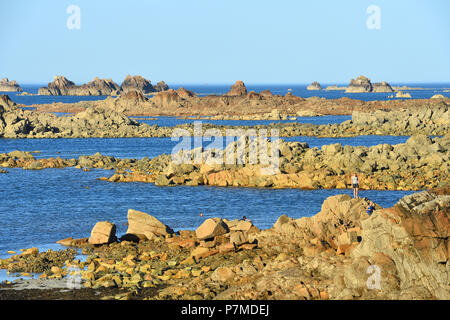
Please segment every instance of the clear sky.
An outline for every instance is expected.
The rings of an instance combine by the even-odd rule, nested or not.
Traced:
[[[0,0],[0,76],[16,80],[20,83],[46,83],[53,80],[54,75],[63,75],[77,83],[89,82],[96,76],[112,79],[120,84],[127,74],[143,75],[154,83],[163,80],[170,84],[228,84],[240,79],[247,83],[283,84],[308,83],[316,80],[322,83],[345,83],[361,74],[378,81],[413,83],[428,82],[450,82],[450,0],[347,0],[343,1],[255,0],[156,0],[141,1],[65,0]],[[80,10],[79,20],[73,20],[73,12],[67,13],[69,5],[76,5]],[[73,22],[80,21],[80,29],[68,29],[67,19]],[[379,8],[379,16],[366,10],[374,4]]]

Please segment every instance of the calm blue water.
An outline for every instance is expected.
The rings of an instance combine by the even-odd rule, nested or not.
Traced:
[[[55,242],[68,236],[79,237],[87,237],[96,222],[106,220],[116,223],[118,236],[126,232],[127,210],[131,208],[143,211],[153,215],[176,230],[197,228],[205,218],[214,217],[236,219],[246,215],[260,228],[270,228],[281,214],[285,214],[294,218],[313,215],[319,212],[323,201],[329,196],[345,193],[351,195],[352,190],[316,190],[312,191],[291,189],[277,190],[245,188],[193,187],[182,186],[174,187],[157,187],[152,184],[140,183],[110,183],[95,179],[99,177],[109,175],[110,171],[94,170],[87,172],[71,168],[64,169],[46,169],[39,171],[30,171],[19,169],[7,169],[9,173],[0,175],[1,189],[0,215],[2,222],[0,226],[0,257],[7,256],[6,251],[35,246],[41,248],[58,247]],[[360,196],[367,197],[385,207],[392,206],[402,197],[413,192],[391,191],[363,191]],[[199,217],[199,213],[204,213],[204,218]]]
[[[175,126],[181,124],[199,122],[207,124],[221,125],[240,126],[245,126],[268,125],[274,123],[307,123],[319,125],[324,124],[330,124],[341,123],[348,120],[351,120],[351,115],[325,115],[327,116],[311,117],[296,117],[296,120],[220,120],[200,119],[202,120],[194,119],[184,119],[173,117],[159,117],[156,119],[153,117],[148,117],[153,119],[152,120],[148,120],[143,117],[137,117],[137,121],[149,124],[149,125],[168,126]]]
[[[252,91],[259,92],[267,89],[271,90],[273,94],[284,95],[290,90],[294,95],[307,98],[315,96],[330,99],[335,99],[345,97],[366,101],[379,100],[390,100],[391,93],[346,93],[343,91],[327,91],[323,90],[317,91],[310,91],[306,90],[306,84],[281,85],[277,84],[272,85],[268,84],[262,85],[246,84],[247,90]],[[102,100],[107,96],[20,96],[15,93],[7,93],[14,102],[26,105],[37,104],[45,104],[55,102],[59,102],[72,103],[80,101]],[[409,92],[414,99],[429,98],[435,94],[442,94],[450,98],[450,92],[444,92],[444,89],[450,89],[450,83],[422,84],[409,84],[405,83],[399,84],[391,83],[392,86],[403,85],[414,87],[427,88],[427,90],[406,90],[403,92]],[[193,91],[200,95],[216,94],[217,95],[226,93],[229,91],[231,84],[223,85],[192,85],[186,84],[182,87]],[[30,93],[37,93],[39,88],[48,84],[37,84],[35,85],[22,85],[23,90]],[[176,89],[181,86],[178,84],[173,84],[169,87]],[[331,84],[321,84],[323,88]],[[336,84],[339,86],[344,86],[349,84]]]
[[[15,150],[28,151],[39,151],[41,152],[33,155],[37,158],[48,158],[52,157],[71,158],[77,158],[82,155],[91,155],[99,151],[102,155],[114,156],[120,158],[140,158],[147,157],[152,158],[164,153],[168,154],[172,153],[172,149],[180,142],[178,140],[172,141],[171,138],[77,138],[75,139],[0,139],[0,153],[7,153]],[[306,142],[311,148],[316,147],[320,148],[324,145],[336,143],[340,143],[343,145],[360,146],[371,146],[384,143],[391,144],[405,143],[409,136],[362,136],[346,138],[322,138],[298,136],[294,137],[281,138],[286,141],[291,141]],[[203,145],[206,149],[210,143],[216,143],[214,141],[203,141]],[[191,147],[194,147],[193,142],[191,138]],[[223,145],[225,146],[226,139],[223,139]]]

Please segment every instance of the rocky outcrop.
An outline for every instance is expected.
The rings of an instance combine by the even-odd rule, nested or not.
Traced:
[[[263,163],[260,156],[254,154],[253,145],[246,143],[245,137],[229,145],[220,153],[215,151],[216,156],[212,156],[211,150],[194,150],[177,154],[186,161],[180,165],[171,162],[159,173],[153,173],[155,184],[162,186],[177,185],[199,185],[277,188],[323,189],[346,188],[350,186],[350,177],[353,172],[360,172],[360,189],[393,190],[419,190],[438,186],[450,182],[448,177],[450,153],[449,148],[449,136],[432,139],[424,135],[414,135],[405,144],[392,145],[384,144],[371,147],[355,147],[336,144],[323,146],[321,150],[310,148],[306,143],[278,141],[278,151],[274,171],[266,174],[270,167],[267,162]],[[267,145],[268,150],[276,147],[270,141]]]
[[[5,112],[11,111],[17,109],[19,109],[18,108],[17,104],[10,99],[8,95],[2,95],[4,94],[0,95],[0,115]]]
[[[192,97],[194,97],[197,95],[192,91],[188,90],[182,87],[181,87],[176,90],[178,96],[184,99]]]
[[[81,93],[77,95],[118,95],[120,92],[120,87],[111,79],[101,79],[97,77],[92,81],[87,83],[89,84],[85,85],[82,85],[80,89],[81,89]],[[89,93],[87,94],[80,94],[82,93]]]
[[[67,95],[70,91],[71,90],[76,88],[76,87],[75,83],[69,80],[63,76],[55,76],[53,82],[48,83],[48,86],[46,87],[39,88],[38,93],[40,95]]]
[[[379,92],[394,92],[393,88],[386,82],[382,81],[384,82],[376,83],[372,84],[369,78],[362,76],[360,76],[356,79],[351,79],[349,86],[347,87],[345,92],[348,93],[356,93]],[[327,89],[330,90],[332,89]]]
[[[225,95],[230,96],[243,96],[247,95],[247,90],[243,81],[239,80],[237,82],[231,86],[230,91]]]
[[[7,110],[3,106],[0,110],[0,137],[11,138],[23,138],[88,137],[103,137],[150,136],[155,129],[151,126],[134,121],[130,119],[123,114],[109,108],[91,107],[70,117],[59,117],[54,114],[37,112],[32,110],[23,110],[7,102]],[[167,129],[167,134],[170,135],[171,130]]]
[[[368,135],[370,133],[372,128],[379,132],[384,132],[387,134],[393,134],[400,131],[406,132],[407,131],[411,132],[433,134],[439,128],[444,128],[450,126],[450,111],[447,104],[443,103],[434,108],[410,110],[405,110],[393,112],[377,111],[372,113],[362,112],[354,112],[352,115],[352,124],[365,129]],[[445,130],[441,133],[445,134]]]
[[[361,240],[361,224],[365,219],[369,218],[365,210],[368,205],[368,199],[353,199],[347,195],[336,195],[328,198],[324,201],[320,212],[311,217],[306,217],[298,219],[293,219],[284,215],[279,217],[270,232],[274,232],[279,236],[286,237],[291,241],[295,239],[299,244],[303,251],[303,255],[310,256],[314,256],[324,251],[333,254],[345,254],[351,251]],[[259,242],[264,244],[264,233],[258,237]]]
[[[178,93],[178,92],[172,89],[167,89],[167,90],[159,92],[152,97],[154,98],[151,99],[153,103],[164,108],[167,107],[179,106],[179,103],[182,99]]]
[[[441,94],[437,94],[433,95],[430,99],[446,99],[448,98]]]
[[[136,76],[138,75],[133,76],[127,75],[121,85],[121,90],[126,93],[126,92],[131,91],[137,91],[142,93],[143,94],[148,94],[157,91],[152,85],[150,81],[146,79],[141,76]]]
[[[411,98],[411,94],[407,92],[397,91],[395,97],[398,98]]]
[[[306,89],[309,90],[322,90],[321,84],[316,81],[313,82],[309,85],[308,85]]]
[[[343,86],[340,87],[336,85],[330,85],[325,88],[326,91],[344,91],[348,88]]]
[[[155,90],[158,91],[165,91],[169,89],[169,86],[163,81],[161,81],[157,83],[154,87]]]
[[[368,78],[364,76],[360,76],[355,79],[351,79],[350,83],[345,92],[348,93],[358,93],[371,92],[373,88],[369,78]]]
[[[373,83],[372,90],[372,92],[387,93],[394,92],[393,88],[386,82],[382,81],[384,82],[377,83]]]
[[[11,81],[10,82],[8,78],[4,78],[0,80],[0,92],[22,92],[23,90],[17,82],[13,80]]]
[[[114,82],[110,79],[101,79],[97,77],[92,81],[82,85],[78,86],[73,82],[62,76],[55,76],[54,81],[48,84],[48,86],[46,87],[39,88],[38,95],[70,95],[81,96],[104,95],[118,95],[120,91],[120,87]]]
[[[432,192],[425,191],[404,197],[392,208],[376,210],[370,218],[362,221],[361,243],[351,254],[353,258],[362,261],[367,260],[375,262],[381,271],[381,290],[388,290],[394,288],[400,291],[400,298],[405,299],[431,298],[444,299],[450,299],[450,293],[448,289],[450,271],[449,266],[449,252],[448,241],[450,233],[450,195],[437,195]],[[357,279],[348,283],[354,286],[361,285]]]
[[[217,299],[265,299],[269,291],[271,299],[375,299],[449,299],[450,295],[448,290],[449,262],[448,240],[449,228],[449,195],[439,195],[428,192],[423,192],[402,198],[393,208],[385,209],[378,207],[370,217],[363,212],[364,200],[339,195],[325,199],[321,212],[310,218],[291,219],[285,216],[280,217],[272,229],[263,231],[255,235],[261,248],[272,248],[271,255],[275,257],[244,284],[241,282],[230,287],[219,295]]]

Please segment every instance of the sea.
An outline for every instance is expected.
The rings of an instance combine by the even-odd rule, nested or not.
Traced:
[[[108,183],[97,178],[113,175],[110,170],[94,169],[88,172],[73,168],[33,170],[25,170],[18,168],[5,168],[8,172],[0,175],[0,258],[7,258],[9,249],[18,252],[23,248],[37,247],[41,250],[64,248],[55,242],[71,236],[75,238],[88,237],[95,222],[107,220],[116,223],[118,237],[126,232],[127,209],[135,209],[149,213],[175,230],[195,230],[206,218],[215,217],[239,220],[244,215],[258,227],[264,229],[272,227],[278,217],[284,214],[293,218],[309,217],[319,212],[323,201],[328,197],[339,194],[352,195],[352,189],[310,190],[196,186],[159,187],[148,183]],[[33,155],[37,158],[59,157],[66,158],[77,158],[82,155],[91,155],[97,152],[119,158],[152,158],[164,153],[170,154],[179,141],[171,138],[94,138],[72,139],[0,139],[0,153],[18,151],[40,151]],[[307,91],[305,85],[247,85],[247,89],[258,92],[267,89],[276,94],[285,94],[289,92],[302,97],[318,96],[329,99],[348,97],[363,100],[389,100],[390,93],[347,94],[343,91]],[[307,142],[310,147],[320,148],[324,145],[336,143],[354,146],[371,146],[384,143],[397,144],[406,142],[409,136],[377,136],[363,135],[349,138],[323,138],[300,136],[281,139],[289,141]],[[107,97],[18,95],[14,93],[7,93],[15,103],[26,105],[59,102],[72,102],[103,99]],[[384,207],[391,207],[401,198],[414,192],[408,191],[392,191],[362,190],[359,195],[367,198]],[[397,84],[425,88],[425,90],[404,90],[416,98],[429,98],[436,93],[449,97],[450,84]],[[183,87],[202,95],[226,93],[230,87],[226,85],[183,85]],[[301,117],[290,121],[319,124],[340,123],[349,120],[351,116],[324,116],[320,117]],[[137,120],[150,124],[170,126],[191,122],[195,120],[159,117]],[[251,125],[271,123],[275,121],[201,120],[205,123],[221,125]],[[22,85],[24,91],[35,94],[42,85]],[[0,272],[0,281],[11,278],[4,272]],[[175,90],[180,86],[172,85]]]

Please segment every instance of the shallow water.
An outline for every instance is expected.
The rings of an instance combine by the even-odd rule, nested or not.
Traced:
[[[0,176],[3,187],[1,191],[0,214],[2,222],[0,226],[0,257],[7,256],[6,251],[36,246],[40,248],[54,248],[56,241],[70,236],[76,237],[87,237],[96,222],[106,220],[116,223],[118,236],[126,232],[127,210],[131,208],[149,213],[174,229],[194,229],[200,225],[205,218],[214,217],[237,219],[245,215],[252,220],[255,225],[262,229],[271,227],[280,215],[285,214],[294,218],[313,215],[320,211],[322,203],[327,197],[338,194],[352,194],[352,190],[323,190],[228,188],[202,186],[196,187],[181,186],[173,187],[159,187],[146,183],[112,183],[96,180],[96,178],[108,175],[112,172],[98,169],[87,172],[72,168],[63,169],[46,169],[38,171],[31,171],[19,169],[6,169],[10,172]],[[360,196],[369,198],[384,207],[393,206],[402,196],[413,193],[408,191],[362,191]],[[198,213],[204,213],[204,218],[200,217]]]
[[[177,140],[172,141],[171,138],[78,138],[70,139],[63,138],[59,139],[0,139],[0,153],[10,152],[15,150],[26,151],[41,151],[38,153],[34,154],[35,158],[47,158],[51,157],[72,158],[77,158],[82,155],[91,155],[99,151],[102,155],[114,156],[120,158],[140,158],[147,157],[152,158],[164,153],[171,154],[173,149],[181,140]],[[392,144],[404,143],[410,137],[406,136],[364,136],[340,138],[325,138],[299,136],[295,137],[281,138],[286,141],[291,141],[306,142],[311,148],[316,147],[320,148],[324,145],[336,143],[340,143],[343,145],[362,146],[371,146],[383,143]],[[203,145],[205,147],[214,142],[204,140]],[[225,146],[226,138],[221,143]],[[191,147],[193,147],[193,139],[191,139]]]
[[[267,125],[277,123],[307,123],[319,125],[322,124],[330,124],[341,123],[348,120],[351,120],[351,115],[324,115],[326,116],[310,117],[298,117],[294,120],[231,120],[191,119],[184,119],[173,117],[157,117],[156,119],[153,117],[148,117],[152,120],[148,120],[143,117],[137,117],[139,122],[146,123],[150,125],[167,126],[175,126],[181,124],[199,122],[206,124],[206,123],[216,125],[242,126],[246,126]]]

